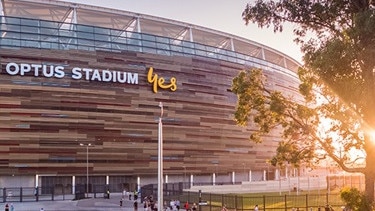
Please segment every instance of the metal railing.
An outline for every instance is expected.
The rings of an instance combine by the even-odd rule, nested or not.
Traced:
[[[168,207],[170,200],[176,200],[180,201],[181,207],[187,202],[192,206],[193,202],[197,204],[200,211],[220,211],[224,205],[229,210],[244,211],[253,210],[254,206],[258,204],[259,210],[263,211],[267,210],[274,211],[286,211],[294,209],[300,211],[323,210],[327,205],[331,206],[334,210],[341,210],[344,204],[340,198],[339,193],[333,194],[324,193],[320,194],[298,194],[296,193],[275,195],[265,194],[260,194],[245,196],[244,194],[240,195],[230,194],[221,194],[198,192],[183,191],[184,184],[180,183],[170,184],[164,186],[164,205]],[[2,202],[22,202],[66,200],[81,199],[76,196],[86,196],[82,190],[86,190],[84,185],[75,187],[76,195],[71,192],[60,188],[58,192],[55,187],[38,187],[37,189],[33,187],[10,187],[2,188],[1,192]],[[105,192],[108,188],[113,194],[115,192],[112,186],[104,185],[93,185],[90,189],[90,197],[99,198],[105,197]],[[152,195],[157,200],[157,186],[153,184],[141,187],[140,198],[141,202],[144,197]]]
[[[209,58],[247,65],[251,65],[252,67],[281,72],[297,79],[298,74],[284,67],[254,56],[241,53],[218,47],[205,45],[193,42],[148,34],[129,31],[123,31],[114,29],[84,25],[24,18],[4,16],[0,16],[0,48],[32,48],[47,49],[70,50],[85,50],[92,51],[99,50],[103,51],[120,52],[124,51],[149,53],[170,56],[174,55],[181,56],[192,56]]]

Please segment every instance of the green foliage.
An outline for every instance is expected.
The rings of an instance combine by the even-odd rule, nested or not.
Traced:
[[[239,125],[246,126],[249,121],[256,123],[260,129],[250,135],[250,140],[257,143],[262,141],[262,135],[269,133],[271,130],[283,128],[283,132],[282,136],[286,141],[281,142],[277,150],[277,155],[271,161],[271,165],[283,165],[283,163],[289,163],[298,166],[302,163],[308,163],[313,160],[315,148],[315,144],[311,141],[311,137],[308,137],[309,131],[314,129],[317,125],[310,125],[306,123],[316,121],[316,114],[314,110],[306,106],[296,103],[293,99],[289,99],[283,96],[280,92],[276,91],[268,90],[265,85],[266,80],[261,70],[257,69],[240,72],[237,77],[233,79],[232,92],[238,95],[238,99],[237,108],[235,114],[235,119]]]
[[[346,207],[352,209],[353,211],[357,211],[358,210],[361,203],[362,197],[362,195],[358,189],[354,188],[344,187],[340,192],[340,196],[342,200],[346,203]]]
[[[371,202],[368,201],[364,194],[359,191],[358,189],[354,188],[344,187],[340,192],[340,196],[342,200],[346,203],[346,207],[352,210],[353,211],[372,210]]]
[[[374,201],[374,183],[375,165],[367,165],[375,159],[375,143],[371,139],[371,134],[375,129],[375,1],[351,0],[353,1],[331,0],[312,1],[308,0],[257,0],[247,5],[243,11],[242,16],[246,24],[255,23],[260,27],[273,27],[275,32],[282,31],[284,22],[289,22],[294,24],[295,41],[300,45],[304,55],[304,64],[298,71],[301,82],[299,89],[306,102],[297,103],[284,96],[280,93],[269,89],[265,85],[265,78],[260,70],[247,70],[241,73],[233,81],[233,92],[237,94],[239,100],[235,117],[239,125],[246,126],[250,120],[259,125],[259,131],[250,135],[250,139],[257,142],[261,141],[261,136],[275,129],[282,130],[282,136],[284,140],[280,143],[276,156],[270,161],[274,165],[281,165],[288,162],[298,166],[301,162],[313,162],[328,156],[344,170],[350,172],[360,172],[365,174],[366,182],[366,196],[369,201]],[[358,157],[351,156],[353,150],[359,151]],[[363,207],[363,211],[369,210]]]

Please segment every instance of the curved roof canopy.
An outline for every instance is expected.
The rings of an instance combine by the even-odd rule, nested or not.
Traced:
[[[230,50],[268,61],[296,72],[297,69],[300,64],[292,58],[276,50],[253,41],[249,40],[230,34],[203,27],[182,22],[158,17],[119,10],[74,3],[51,0],[1,0],[1,15],[6,16],[29,18],[61,22],[62,28],[65,23],[71,23],[103,27],[126,31],[131,31],[172,38],[177,40],[194,42],[222,49]]]

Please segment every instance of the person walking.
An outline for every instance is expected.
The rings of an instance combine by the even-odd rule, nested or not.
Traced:
[[[186,211],[190,211],[189,206],[189,204],[187,200],[186,203],[185,202],[184,207]]]
[[[5,211],[9,211],[9,204],[7,204],[9,203],[5,204]]]
[[[111,190],[107,189],[107,199],[110,199],[110,191]]]
[[[134,190],[134,200],[137,200],[138,198],[138,191],[136,190]]]
[[[228,211],[228,208],[227,210],[226,205],[223,205],[222,209],[220,210],[223,211]]]
[[[196,203],[193,203],[192,207],[192,211],[196,211],[197,210],[197,206]]]
[[[258,211],[259,210],[258,205],[255,205],[254,210],[254,211]]]

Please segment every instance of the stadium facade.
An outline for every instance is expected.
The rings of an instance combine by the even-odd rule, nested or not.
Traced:
[[[256,129],[253,124],[245,128],[237,126],[233,118],[237,97],[230,91],[232,80],[241,70],[252,68],[263,68],[268,79],[268,86],[300,99],[298,92],[297,61],[274,49],[234,35],[186,23],[143,14],[65,2],[48,0],[1,0],[0,75],[0,186],[44,186],[85,184],[88,170],[91,184],[108,184],[117,186],[156,183],[158,151],[158,119],[162,113],[158,103],[163,102],[164,182],[233,182],[270,179],[278,175],[276,170],[267,165],[266,160],[273,155],[280,137],[276,132],[266,137],[263,143],[255,144],[247,140],[250,132]]]

